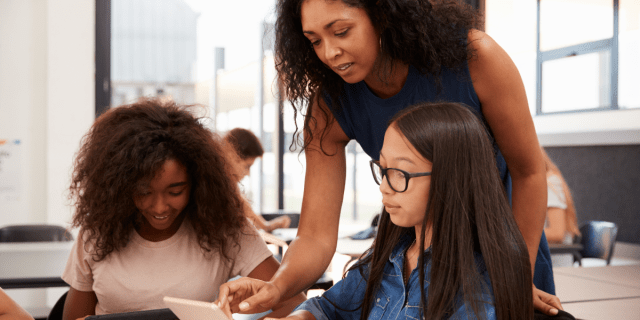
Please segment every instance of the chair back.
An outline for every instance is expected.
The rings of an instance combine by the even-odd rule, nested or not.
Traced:
[[[55,225],[13,225],[0,228],[0,242],[35,242],[68,241],[72,241],[73,237],[64,227]]]
[[[66,299],[68,292],[67,290],[61,297],[60,297],[51,310],[49,314],[46,319],[47,320],[62,320],[63,312]]]
[[[583,246],[582,254],[583,258],[597,258],[606,260],[608,266],[609,265],[613,254],[618,228],[615,223],[603,221],[589,221],[580,227],[580,231],[582,236],[581,243]]]

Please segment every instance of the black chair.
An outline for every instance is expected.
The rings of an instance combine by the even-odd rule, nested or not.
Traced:
[[[0,242],[28,242],[73,241],[73,236],[64,227],[55,225],[13,225],[0,228]]]
[[[603,221],[589,221],[580,227],[581,237],[581,244],[583,245],[583,249],[581,253],[582,258],[597,258],[605,260],[607,265],[609,265],[613,255],[618,228],[615,223]],[[582,265],[581,259],[577,261]]]
[[[51,310],[49,314],[46,319],[47,320],[62,320],[64,306],[68,292],[67,290],[61,297],[60,297]]]

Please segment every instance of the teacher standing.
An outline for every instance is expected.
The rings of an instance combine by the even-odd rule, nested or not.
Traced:
[[[335,252],[346,173],[345,145],[354,138],[370,157],[378,159],[388,121],[397,111],[419,102],[448,101],[465,103],[473,108],[488,127],[493,139],[498,168],[512,206],[513,214],[527,245],[534,279],[532,288],[535,308],[553,316],[561,306],[555,292],[547,242],[543,232],[546,208],[546,187],[545,168],[522,81],[515,65],[505,51],[488,35],[477,29],[478,19],[473,10],[454,1],[433,0],[278,0],[277,10],[275,59],[279,79],[283,82],[284,94],[304,116],[303,137],[307,169],[298,235],[289,248],[276,275],[268,282],[242,280],[222,285],[220,300],[232,295],[231,308],[243,312],[260,311],[309,287],[327,268]]]

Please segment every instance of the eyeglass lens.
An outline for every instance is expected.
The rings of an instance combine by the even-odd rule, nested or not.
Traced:
[[[393,190],[397,192],[401,192],[405,190],[407,186],[406,185],[407,181],[404,173],[396,169],[390,168],[386,171],[387,180],[390,186]],[[374,179],[377,184],[381,184],[383,180],[382,173],[382,168],[377,164],[372,165]]]

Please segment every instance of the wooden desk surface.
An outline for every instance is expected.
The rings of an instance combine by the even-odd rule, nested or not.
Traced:
[[[622,299],[599,301],[595,301],[571,303],[563,303],[563,308],[577,319],[595,320],[602,319],[633,320],[640,319],[640,298],[632,298],[630,299]]]
[[[612,266],[600,267],[562,267],[553,269],[554,275],[563,275],[600,281],[613,284],[636,288],[640,288],[640,264],[638,265]]]

